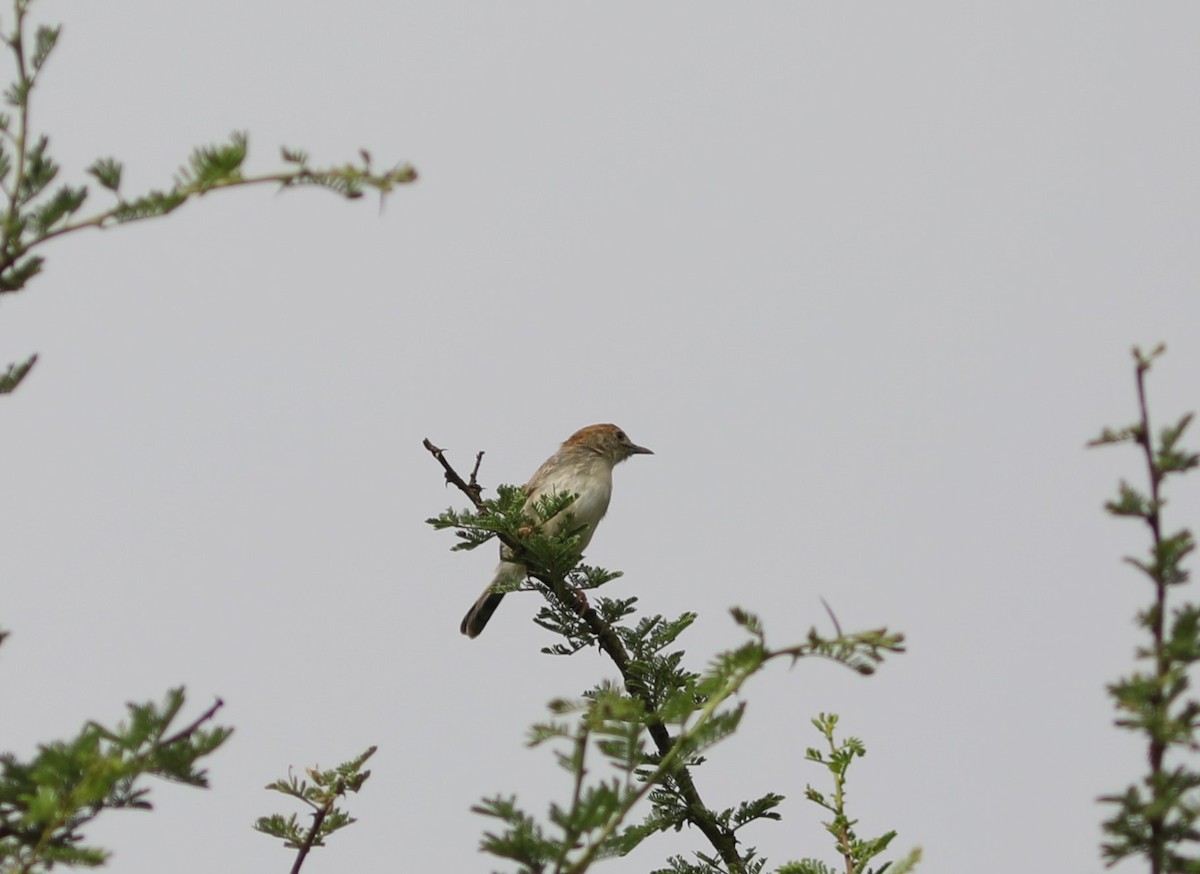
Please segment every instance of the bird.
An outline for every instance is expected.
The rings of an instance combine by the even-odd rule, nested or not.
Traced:
[[[555,494],[577,494],[576,500],[556,515],[539,523],[543,534],[554,535],[569,521],[572,528],[582,526],[578,548],[580,555],[589,543],[598,524],[607,512],[612,492],[612,471],[615,465],[636,454],[654,454],[651,450],[633,443],[622,429],[613,424],[595,424],[581,428],[564,441],[557,451],[540,466],[524,487],[526,498],[523,512],[536,518],[536,503],[545,496]],[[481,633],[505,594],[492,590],[496,584],[524,579],[527,572],[525,566],[512,560],[512,550],[502,545],[500,562],[491,581],[463,618],[459,631],[471,639]]]

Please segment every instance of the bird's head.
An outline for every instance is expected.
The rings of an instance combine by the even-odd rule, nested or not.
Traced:
[[[598,424],[585,427],[576,432],[563,443],[564,448],[575,448],[587,450],[605,458],[614,465],[636,454],[654,454],[651,450],[634,444],[622,429],[612,424]]]

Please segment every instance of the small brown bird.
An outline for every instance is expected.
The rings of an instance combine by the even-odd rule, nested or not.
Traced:
[[[587,547],[599,522],[606,513],[612,493],[612,468],[634,454],[654,454],[650,450],[632,443],[623,430],[612,424],[597,424],[582,428],[566,440],[555,454],[545,461],[525,486],[525,513],[535,516],[535,504],[543,496],[557,493],[576,494],[577,499],[564,510],[541,524],[541,532],[552,535],[570,518],[572,527],[585,524],[578,547],[580,552]],[[492,591],[492,587],[502,582],[519,581],[526,576],[527,570],[522,564],[511,561],[512,553],[507,547],[501,547],[501,560],[491,582],[465,616],[460,631],[472,639],[480,634],[503,597],[503,593]]]

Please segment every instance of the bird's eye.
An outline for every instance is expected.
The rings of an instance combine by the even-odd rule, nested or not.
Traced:
[[[617,434],[618,439],[622,441],[627,441],[628,439],[626,434],[622,431],[618,429]]]

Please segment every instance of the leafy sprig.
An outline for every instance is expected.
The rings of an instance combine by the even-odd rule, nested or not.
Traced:
[[[49,870],[57,865],[94,867],[104,863],[109,854],[102,847],[86,844],[82,829],[104,810],[151,808],[144,778],[151,776],[199,788],[207,787],[207,775],[197,762],[214,752],[231,734],[231,728],[208,725],[223,704],[219,701],[182,729],[173,728],[186,700],[182,687],[170,690],[164,703],[128,704],[128,720],[111,729],[90,721],[74,739],[41,745],[33,758],[24,762],[11,753],[0,754],[0,870],[29,874]]]
[[[839,719],[837,714],[822,714],[811,721],[826,741],[826,750],[810,746],[806,752],[807,761],[826,767],[833,780],[833,793],[829,796],[810,785],[806,786],[805,794],[807,799],[832,814],[831,819],[823,823],[828,833],[832,836],[846,874],[904,874],[914,868],[921,858],[921,848],[915,848],[897,862],[888,862],[877,868],[869,867],[870,861],[885,852],[898,833],[892,830],[874,838],[861,839],[855,831],[858,822],[847,814],[847,775],[853,760],[866,755],[865,744],[855,736],[837,740],[835,733]],[[781,866],[778,874],[825,874],[834,870],[817,859],[806,859]]]
[[[382,196],[417,179],[415,168],[404,163],[377,170],[369,153],[361,149],[357,161],[324,167],[313,165],[305,151],[286,147],[282,151],[283,170],[254,174],[244,171],[249,147],[247,134],[235,131],[228,142],[196,147],[175,174],[171,186],[128,196],[122,189],[123,165],[113,157],[98,158],[85,171],[117,201],[87,216],[82,213],[90,195],[86,185],[55,184],[61,169],[49,152],[50,136],[35,131],[31,122],[32,97],[38,78],[58,43],[62,28],[39,24],[30,40],[27,17],[34,0],[14,0],[11,29],[0,37],[12,54],[15,78],[3,94],[10,111],[0,113],[0,194],[6,202],[0,217],[0,295],[21,290],[41,272],[46,260],[37,250],[55,238],[94,228],[100,229],[164,216],[212,190],[267,184],[284,188],[311,186],[324,188],[348,199],[357,199],[370,189]],[[36,354],[8,366],[0,376],[0,394],[12,393],[37,362]]]
[[[1192,665],[1200,660],[1200,607],[1191,602],[1169,605],[1170,592],[1190,579],[1184,561],[1196,547],[1190,530],[1165,531],[1162,511],[1167,502],[1162,490],[1166,480],[1200,466],[1200,455],[1181,448],[1180,441],[1194,417],[1190,412],[1155,434],[1151,426],[1145,376],[1166,349],[1160,344],[1148,353],[1133,349],[1139,419],[1123,428],[1105,428],[1089,447],[1131,443],[1140,448],[1149,486],[1145,492],[1121,480],[1116,499],[1104,505],[1112,516],[1142,520],[1152,537],[1148,556],[1124,558],[1152,585],[1152,602],[1137,615],[1137,622],[1149,635],[1149,644],[1136,649],[1137,660],[1149,665],[1107,686],[1118,713],[1116,726],[1141,734],[1146,741],[1149,772],[1122,792],[1102,797],[1103,802],[1116,806],[1116,812],[1103,824],[1108,839],[1102,844],[1102,853],[1109,866],[1129,856],[1145,856],[1153,874],[1200,871],[1195,849],[1200,837],[1200,774],[1192,765],[1194,751],[1200,747],[1200,702],[1190,694]]]
[[[258,818],[254,827],[257,831],[282,840],[285,848],[298,851],[291,872],[298,874],[311,849],[325,846],[325,838],[357,821],[336,804],[349,793],[357,793],[372,773],[362,767],[378,749],[373,745],[358,756],[331,769],[306,768],[307,781],[289,772],[288,777],[267,785],[267,789],[278,792],[298,800],[311,809],[312,824],[303,825],[295,813],[287,815],[275,814]]]

